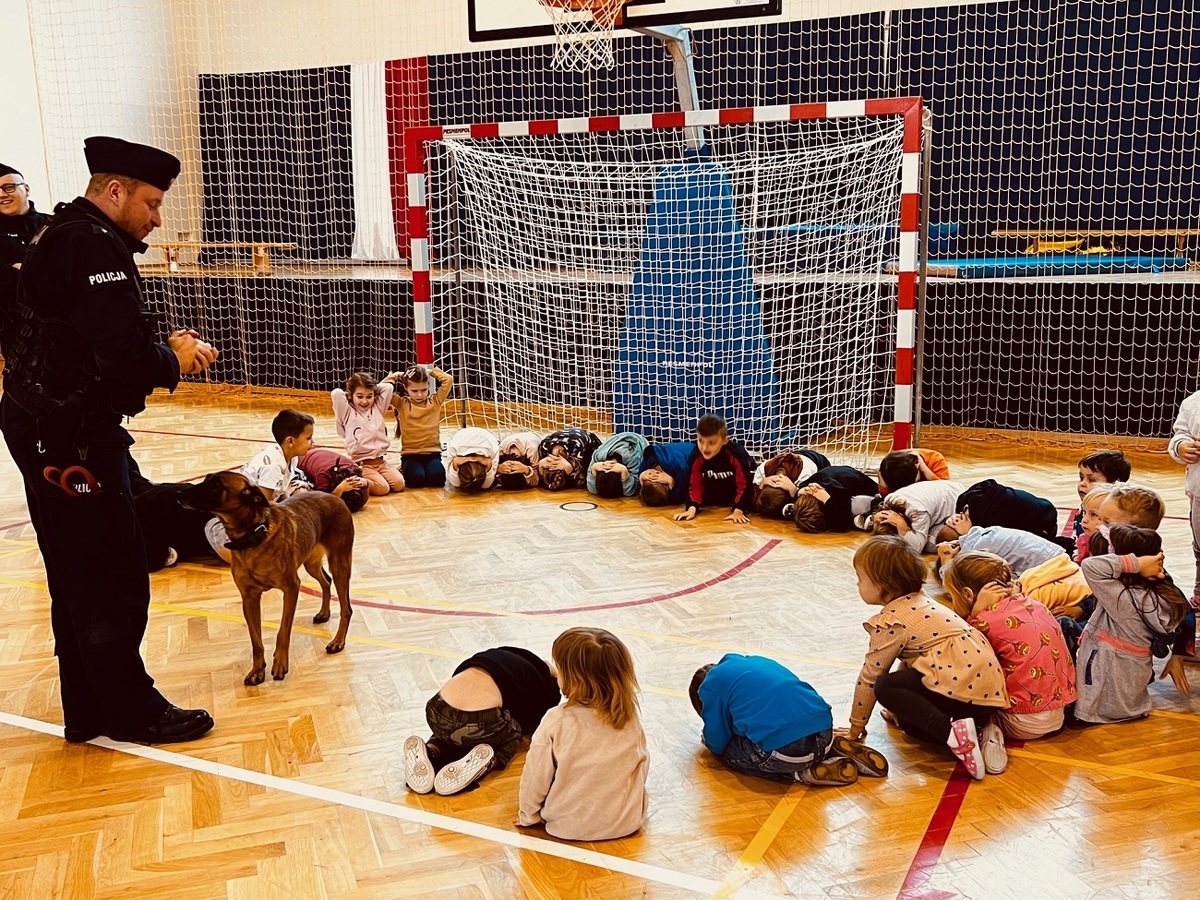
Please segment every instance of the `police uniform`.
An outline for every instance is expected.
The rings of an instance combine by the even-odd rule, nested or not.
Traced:
[[[0,304],[5,305],[9,304],[15,294],[19,271],[14,265],[22,263],[29,243],[40,228],[49,221],[50,216],[37,211],[32,201],[26,214],[14,216],[0,215]],[[6,165],[0,164],[0,176],[9,175],[20,175],[20,172]]]
[[[25,317],[5,331],[9,346],[0,411],[0,429],[23,477],[29,509],[46,568],[67,740],[86,740],[104,733],[116,739],[172,741],[213,726],[206,711],[176,709],[157,691],[140,655],[150,600],[147,560],[131,493],[129,447],[134,443],[121,421],[144,410],[147,395],[159,387],[174,390],[180,378],[179,362],[171,348],[155,341],[143,318],[141,278],[132,256],[147,246],[118,228],[92,201],[80,198],[58,206],[48,227],[33,241],[20,273],[16,300]],[[161,151],[108,138],[89,138],[85,146],[90,171],[126,175],[165,190],[178,172],[178,161]]]

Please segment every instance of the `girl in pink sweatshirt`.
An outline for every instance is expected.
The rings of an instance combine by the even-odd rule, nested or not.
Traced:
[[[404,489],[405,483],[401,472],[385,460],[385,455],[390,443],[385,424],[384,414],[393,396],[394,386],[390,383],[379,384],[369,375],[358,371],[347,379],[345,389],[338,388],[331,392],[337,431],[344,441],[347,455],[361,466],[363,478],[368,480],[370,495],[379,496]]]

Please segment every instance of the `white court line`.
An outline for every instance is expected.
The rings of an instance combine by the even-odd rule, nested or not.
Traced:
[[[94,746],[231,780],[259,786],[342,806],[441,829],[524,850],[543,854],[711,896],[722,887],[720,882],[567,844],[562,844],[399,804],[364,797],[349,793],[142,745],[97,738],[89,743]],[[0,723],[60,738],[64,735],[62,726],[0,711]]]

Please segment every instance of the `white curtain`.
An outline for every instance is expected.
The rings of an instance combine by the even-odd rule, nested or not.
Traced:
[[[353,259],[374,260],[397,260],[401,258],[396,242],[389,170],[388,129],[386,101],[385,68],[382,62],[351,65],[351,132],[352,172],[355,208],[355,231],[351,255]]]

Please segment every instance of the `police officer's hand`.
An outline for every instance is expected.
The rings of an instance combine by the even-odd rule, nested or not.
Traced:
[[[179,330],[172,333],[167,342],[168,347],[174,352],[179,362],[181,375],[199,374],[208,368],[217,358],[219,352],[206,342],[198,340],[198,333],[191,330]]]

